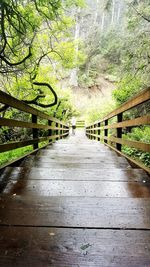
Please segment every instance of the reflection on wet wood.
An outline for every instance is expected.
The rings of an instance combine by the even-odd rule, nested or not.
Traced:
[[[29,180],[25,179],[27,180],[22,180],[18,181],[13,180],[9,182],[3,191],[3,193],[8,194],[15,194],[25,196],[64,196],[74,196],[97,197],[120,197],[118,198],[127,197],[135,197],[141,198],[141,197],[145,198],[150,197],[150,183],[118,182],[116,187],[116,182],[108,181],[85,181],[70,181],[62,181],[55,180],[57,181],[43,180]]]
[[[72,136],[67,140],[61,140],[38,152],[37,155],[26,159],[20,167],[8,167],[2,174],[0,178],[0,187],[1,191],[0,198],[0,266],[5,267],[26,267],[30,266],[43,267],[53,266],[54,267],[95,267],[150,267],[150,182],[149,178],[144,171],[137,169],[132,169],[127,160],[112,152],[109,148],[98,142],[89,140],[79,131],[76,136]]]
[[[140,199],[142,198],[102,198],[80,197],[24,197],[15,195],[10,197],[4,195],[1,198],[0,214],[1,214],[0,220],[3,225],[7,224],[8,225],[24,225],[45,226],[49,226],[78,227],[111,228],[117,228],[150,229],[150,198]]]
[[[15,227],[11,228],[5,227],[0,227],[1,238],[0,241],[0,256],[1,266],[6,267],[19,266],[24,267],[31,266],[46,267],[50,266],[59,267],[75,267],[79,266],[86,267],[106,267],[110,266],[121,267],[144,267],[142,266],[148,267],[150,262],[150,231],[146,232],[141,231],[105,230],[101,230],[71,229],[47,228],[35,228]]]
[[[11,180],[27,180],[25,179],[32,180],[60,180],[89,181],[110,181],[131,182],[135,182],[150,183],[150,179],[149,178],[143,170],[137,169],[105,169],[105,171],[102,169],[98,169],[93,170],[89,168],[85,169],[78,169],[72,168],[68,169],[64,168],[65,169],[42,168],[30,167],[32,168],[24,167],[7,167],[5,171],[1,177],[2,178],[8,181]]]

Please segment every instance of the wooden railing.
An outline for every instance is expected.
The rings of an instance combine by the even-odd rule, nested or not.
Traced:
[[[136,107],[145,103],[150,100],[150,88],[149,88],[144,91],[112,112],[102,119],[102,120],[94,122],[94,123],[86,127],[86,135],[91,139],[96,139],[99,141],[104,141],[105,144],[120,154],[124,156],[130,160],[135,164],[147,170],[149,169],[145,167],[144,166],[144,165],[137,162],[121,152],[122,146],[123,145],[141,150],[145,152],[150,152],[150,144],[136,141],[128,140],[122,138],[123,133],[123,129],[135,127],[143,125],[149,125],[150,123],[150,115],[146,115],[136,118],[128,120],[124,120],[123,118],[124,112],[128,111]],[[116,133],[115,136],[111,136],[109,133],[110,128],[111,129],[116,129]],[[117,117],[117,122],[115,123],[109,123],[111,119]],[[115,147],[111,144],[115,144]]]
[[[0,117],[0,126],[15,127],[28,128],[32,129],[32,139],[25,140],[21,141],[10,142],[8,143],[0,144],[0,152],[4,152],[23,147],[31,145],[33,145],[33,150],[38,149],[39,143],[46,141],[52,142],[61,138],[66,137],[68,136],[69,132],[69,127],[64,123],[55,118],[49,116],[49,115],[42,112],[26,104],[22,101],[18,100],[2,91],[0,91],[0,103],[24,112],[30,114],[31,114],[31,122],[27,122],[23,121],[5,118]],[[38,133],[39,129],[43,129],[43,130],[47,131],[47,136],[41,137],[40,138]],[[47,121],[47,125],[39,123],[38,122],[38,118],[43,119]]]

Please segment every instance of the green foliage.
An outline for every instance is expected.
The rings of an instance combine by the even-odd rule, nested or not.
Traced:
[[[137,141],[148,143],[150,143],[150,127],[146,126],[142,127],[133,128],[131,133],[128,133],[128,134],[124,136],[124,138]]]
[[[105,117],[104,116],[111,112],[111,111],[115,109],[115,105],[113,101],[109,99],[108,101],[104,103],[102,99],[101,103],[98,98],[97,102],[96,99],[93,104],[92,102],[88,110],[85,115],[86,119],[86,120],[88,123],[96,121],[101,119]]]
[[[143,152],[134,148],[130,148],[126,146],[123,146],[122,148],[122,152],[133,158],[142,162],[146,165],[144,166],[150,167],[150,153],[148,152]]]
[[[88,86],[88,87],[93,85],[94,83],[94,79],[92,77],[88,76],[84,73],[84,74],[79,77],[79,82],[81,86]]]
[[[74,6],[77,7],[81,7],[82,8],[86,6],[85,4],[85,0],[66,0],[66,7],[70,7]]]
[[[139,141],[145,143],[150,143],[150,127],[146,126],[145,127],[135,128],[132,129],[132,132],[125,135],[124,136],[125,139],[133,140],[135,141]],[[150,153],[148,152],[144,152],[140,150],[134,148],[126,147],[128,146],[123,146],[122,151],[126,154],[130,156],[143,162],[146,166],[150,167]]]
[[[115,30],[111,30],[107,32],[107,34],[102,36],[101,45],[101,52],[102,56],[110,62],[110,63],[115,65],[116,64],[120,65],[120,60],[122,48],[122,35]]]
[[[8,163],[9,162],[18,158],[29,152],[33,150],[32,146],[26,146],[28,147],[20,148],[10,151],[1,153],[0,156],[0,166],[1,166]]]
[[[138,92],[141,90],[142,83],[141,82],[139,79],[131,75],[127,75],[129,76],[126,76],[119,82],[118,87],[117,89],[113,91],[113,96],[119,106],[120,105],[122,104],[131,98]]]

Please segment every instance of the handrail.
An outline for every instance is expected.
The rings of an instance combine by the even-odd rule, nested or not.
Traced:
[[[94,123],[95,124],[101,123],[102,122],[108,119],[110,119],[114,117],[119,114],[129,110],[132,108],[133,108],[149,100],[150,98],[150,87],[146,89],[142,92],[136,96],[132,98],[128,101],[121,105],[121,106],[110,113],[101,120],[99,120],[95,122]],[[92,126],[93,124],[93,123],[91,124],[86,127]]]
[[[0,103],[4,104],[17,109],[21,111],[25,111],[24,112],[32,114],[44,119],[51,120],[57,123],[60,123],[65,126],[65,123],[60,121],[60,120],[57,119],[49,116],[49,115],[44,113],[37,109],[30,106],[22,101],[19,100],[2,91],[0,91]]]
[[[125,154],[121,152],[122,148],[122,145],[125,145],[129,147],[133,147],[146,152],[150,152],[150,144],[141,142],[124,139],[122,137],[123,132],[123,128],[128,128],[140,126],[145,125],[149,125],[150,123],[150,115],[139,116],[138,118],[127,120],[123,120],[123,113],[133,108],[150,100],[150,88],[148,88],[145,90],[110,113],[101,120],[99,120],[91,124],[86,127],[86,135],[91,139],[96,139],[99,141],[104,140],[104,143],[116,151],[117,151],[127,158],[130,159]],[[109,129],[116,129],[116,135],[114,136],[110,136],[109,133]],[[117,116],[117,123],[111,123],[109,125],[109,120]],[[112,143],[116,143],[116,149],[112,144]],[[103,138],[101,134],[103,130],[104,131]],[[143,166],[143,167],[147,172],[147,168]],[[134,163],[135,165],[135,161],[134,159]],[[141,164],[140,162],[140,166],[141,168]]]
[[[0,117],[0,126],[27,128],[33,129],[32,130],[32,134],[33,138],[31,139],[0,144],[0,153],[23,147],[30,145],[33,145],[34,150],[38,149],[38,145],[40,142],[47,141],[52,142],[61,138],[66,137],[68,136],[69,132],[69,126],[67,125],[63,122],[55,118],[51,117],[47,114],[37,109],[30,106],[22,101],[19,100],[2,91],[0,91],[0,103],[24,112],[28,113],[32,115],[32,120],[31,122],[27,122],[19,120],[9,119]],[[43,130],[47,131],[47,136],[43,137],[39,137],[38,132],[39,129],[43,129]],[[39,124],[37,123],[38,117],[47,120],[47,125],[43,124]]]

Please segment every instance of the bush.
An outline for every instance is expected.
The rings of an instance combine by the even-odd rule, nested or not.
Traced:
[[[145,127],[136,128],[132,129],[132,132],[127,134],[123,136],[125,140],[126,139],[133,140],[135,141],[138,141],[146,143],[150,143],[150,128],[147,126],[143,126]],[[136,159],[138,159],[143,162],[146,166],[150,167],[150,153],[148,152],[144,152],[140,150],[134,148],[126,147],[128,146],[123,146],[122,149],[123,152],[128,155]]]
[[[117,89],[113,91],[113,96],[118,105],[120,105],[127,101],[134,96],[135,96],[135,94],[139,92],[141,88],[141,81],[135,77],[132,77],[132,75],[127,75],[129,76],[125,77],[119,82],[118,87]]]

